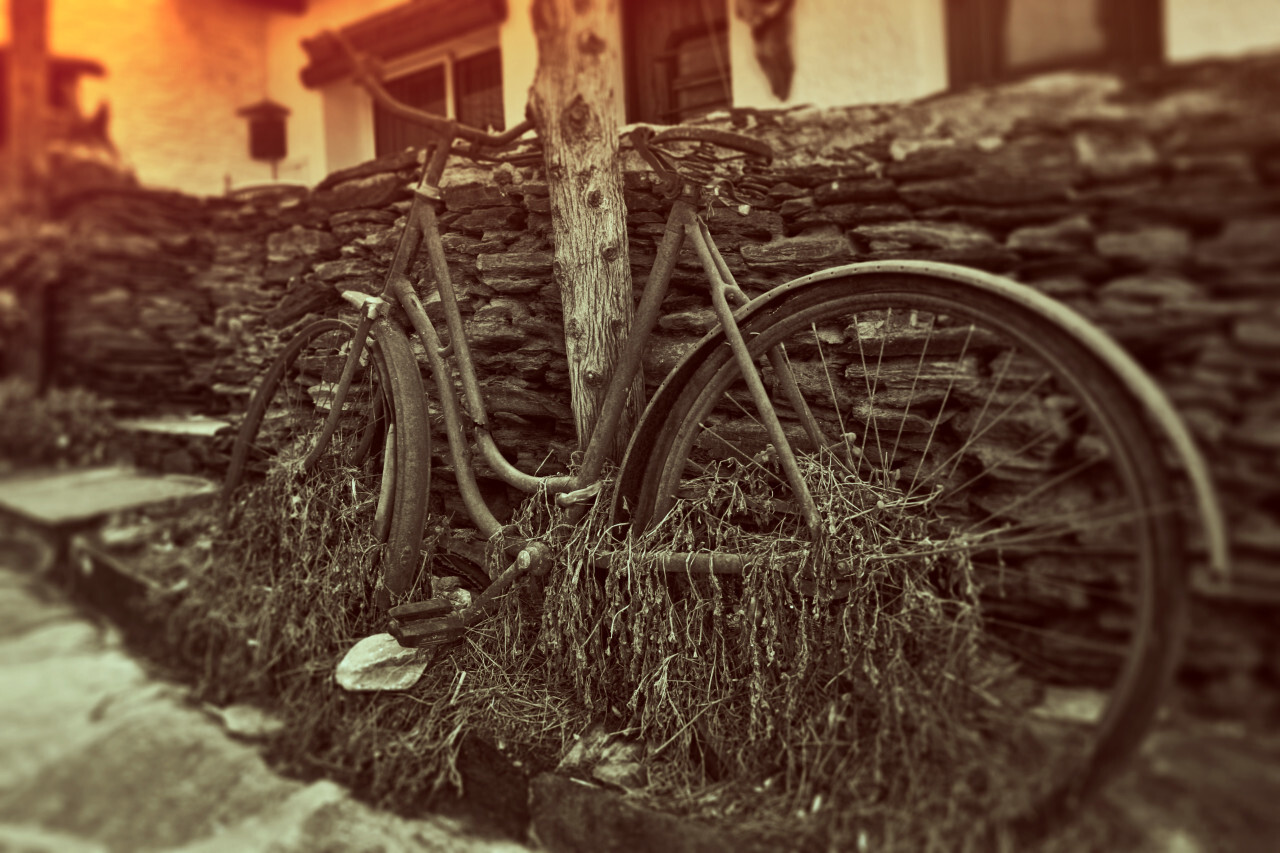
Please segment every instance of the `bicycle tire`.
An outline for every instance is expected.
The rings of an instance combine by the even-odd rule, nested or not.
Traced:
[[[971,683],[964,687],[999,697],[998,713],[976,718],[969,731],[990,756],[1012,754],[1012,743],[1037,755],[1036,774],[1008,771],[1001,802],[992,799],[981,820],[1030,841],[1060,823],[1121,769],[1151,726],[1175,666],[1184,630],[1187,589],[1176,510],[1159,450],[1161,442],[1123,381],[1079,338],[1013,300],[940,277],[888,273],[828,282],[750,317],[741,328],[820,509],[853,500],[862,519],[841,523],[820,543],[811,542],[793,496],[776,466],[731,352],[723,345],[706,354],[660,426],[630,518],[637,530],[682,537],[681,551],[748,552],[763,537],[796,545],[790,563],[832,582],[888,565],[906,590],[909,576],[944,603],[951,583],[976,585],[963,602],[978,613],[974,663],[961,671],[974,680],[1005,666],[998,688]],[[814,423],[808,432],[765,355],[775,345],[790,367]],[[1089,718],[1065,719],[1073,701],[1092,710]],[[830,684],[845,686],[836,657]]]
[[[379,547],[371,563],[374,605],[384,611],[409,591],[418,573],[427,498],[430,486],[430,435],[420,374],[405,334],[385,320],[374,323],[361,360],[349,388],[336,429],[309,468],[303,462],[316,449],[356,330],[343,320],[324,319],[305,326],[289,342],[266,370],[247,410],[236,439],[222,489],[223,506],[229,505],[248,480],[261,481],[273,469],[288,469],[295,486],[326,487],[344,517],[372,531]]]

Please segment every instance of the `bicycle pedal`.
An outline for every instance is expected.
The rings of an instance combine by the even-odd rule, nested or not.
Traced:
[[[403,624],[428,619],[432,619],[447,616],[455,610],[454,605],[446,598],[433,598],[421,601],[403,604],[390,608],[387,612],[389,617]]]
[[[424,618],[406,623],[393,618],[390,622],[388,631],[401,646],[417,648],[445,646],[461,640],[467,629],[466,625],[452,620]]]

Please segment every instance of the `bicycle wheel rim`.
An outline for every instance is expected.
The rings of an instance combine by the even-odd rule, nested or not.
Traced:
[[[422,572],[421,546],[430,486],[431,444],[426,398],[418,365],[405,333],[383,319],[374,325],[374,331],[385,360],[390,407],[394,413],[396,427],[393,445],[396,472],[395,477],[394,512],[391,518],[381,583],[376,596],[376,604],[382,610],[407,599],[418,585]]]
[[[410,589],[418,573],[430,461],[425,406],[416,365],[403,333],[382,322],[374,324],[341,404],[338,400],[341,375],[352,347],[354,330],[342,320],[321,320],[306,327],[293,338],[270,367],[252,401],[236,441],[223,492],[226,503],[241,490],[270,484],[282,498],[323,513],[327,522],[315,532],[314,549],[337,554],[364,541],[364,551],[345,558],[367,581],[375,608],[384,610]],[[329,412],[340,409],[332,436],[320,443]],[[292,512],[282,505],[271,511]]]
[[[335,319],[324,319],[307,325],[291,339],[269,365],[250,400],[236,437],[221,492],[222,504],[226,506],[243,483],[250,468],[257,468],[256,473],[260,474],[263,460],[275,457],[277,450],[258,436],[264,420],[273,406],[282,382],[293,381],[285,377],[291,372],[302,350],[318,337],[345,330],[347,337],[354,335],[354,328],[343,321]]]
[[[1077,455],[1056,462],[1061,484],[1035,495],[1029,486],[1021,494],[1040,504],[1074,487],[1087,469],[1077,467],[1101,440],[1106,452],[1088,470],[1105,465],[1111,473],[1103,489],[1118,488],[1126,509],[1116,500],[1062,521],[1069,528],[1087,520],[1096,544],[1120,525],[1133,537],[1124,570],[1110,569],[1127,597],[1125,643],[1105,672],[1105,705],[1089,725],[1085,757],[1064,764],[1061,777],[1033,785],[1034,792],[998,817],[1026,840],[1053,826],[1121,767],[1152,720],[1175,659],[1184,597],[1184,584],[1166,480],[1142,416],[1117,379],[1075,339],[1020,306],[987,294],[974,294],[949,282],[922,278],[887,277],[879,281],[859,281],[856,290],[831,283],[819,295],[793,301],[749,322],[742,331],[757,358],[773,345],[809,354],[810,361],[796,363],[809,405],[824,394],[837,402],[816,418],[829,433],[859,435],[860,462],[847,455],[846,468],[872,463],[859,476],[874,479],[875,469],[911,478],[899,498],[921,498],[920,472],[945,469],[958,437],[943,441],[938,428],[951,425],[965,399],[981,400],[980,379],[995,383],[993,366],[1003,352],[1004,364],[1021,369],[1028,354],[1048,375],[1047,385],[1027,397],[1022,409],[1066,393],[1076,402],[1058,422],[1043,440],[1024,449]],[[648,466],[641,521],[660,525],[679,515],[687,461],[709,453],[707,443],[736,444],[732,465],[749,466],[768,444],[754,427],[724,441],[726,426],[709,425],[733,406],[738,430],[750,418],[751,404],[735,398],[741,380],[730,354],[723,348],[706,359],[672,409],[655,446],[668,448]],[[791,442],[811,461],[817,455],[795,409],[779,404]],[[1064,532],[1045,526],[1038,543],[1034,525],[1024,520],[1020,549],[1060,547]],[[836,358],[832,350],[851,327],[862,345],[857,364]],[[865,404],[861,417],[842,422],[829,414],[859,403],[859,392]],[[1092,602],[1102,591],[1081,584],[1060,593]],[[965,556],[996,551],[1003,566],[1007,550],[989,538],[983,548],[967,548]],[[954,469],[970,470],[978,447],[962,450]],[[1069,699],[1062,686],[1043,675],[1036,684]],[[956,331],[967,324],[997,335],[989,340]],[[952,479],[937,504],[963,496]],[[911,333],[898,337],[886,333],[908,319]],[[1074,554],[1060,558],[1082,560],[1088,551],[1082,537]],[[912,413],[912,395],[931,398]],[[1052,574],[1028,585],[1065,582]],[[1004,387],[1009,390],[1033,381],[1022,377]],[[906,428],[928,426],[922,440]],[[855,321],[836,330],[837,320],[852,315]],[[812,353],[828,363],[813,371]],[[889,364],[902,375],[889,376],[879,368]],[[969,435],[986,428],[978,417]],[[971,532],[952,522],[951,534]],[[775,376],[771,396],[782,399]],[[721,541],[710,550],[734,550]],[[937,328],[942,334],[931,338],[925,328]],[[944,526],[934,518],[928,531]]]

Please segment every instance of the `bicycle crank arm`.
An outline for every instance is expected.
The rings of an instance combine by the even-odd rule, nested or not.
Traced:
[[[541,543],[531,542],[524,547],[510,566],[495,578],[491,584],[465,608],[454,610],[451,605],[435,599],[398,606],[389,610],[390,619],[389,632],[403,647],[436,647],[450,644],[462,638],[468,628],[476,624],[491,613],[499,599],[517,580],[529,573],[540,574],[549,569],[551,560],[550,549]]]

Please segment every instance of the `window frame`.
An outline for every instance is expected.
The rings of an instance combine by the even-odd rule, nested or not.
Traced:
[[[1113,15],[1105,32],[1106,43],[1102,55],[1091,59],[1070,59],[1054,60],[1010,69],[1003,54],[1001,17],[1009,13],[1009,0],[944,0],[948,85],[952,89],[1003,82],[1055,70],[1106,69],[1126,70],[1164,62],[1164,0],[1098,0],[1108,4]]]
[[[654,6],[644,0],[623,0],[621,11],[623,35],[622,44],[622,69],[624,89],[623,107],[627,123],[648,122],[658,124],[674,124],[716,111],[733,107],[733,78],[729,21],[731,12],[727,1],[715,0],[713,7],[702,6],[697,10],[704,15],[710,7],[723,13],[712,21],[665,28],[665,44],[659,52],[645,56],[641,44],[652,40],[640,32],[655,19]],[[724,103],[678,107],[677,84],[680,78],[674,71],[676,56],[672,49],[680,42],[694,37],[698,29],[722,42],[726,77],[722,78],[726,89]],[[652,76],[659,67],[664,87],[652,85]],[[675,7],[688,0],[670,0]],[[646,107],[659,114],[646,115]],[[649,82],[644,79],[646,74],[650,75]]]
[[[496,49],[501,63],[501,45],[497,27],[480,30],[442,44],[411,53],[383,63],[384,80],[385,84],[392,84],[401,79],[437,67],[443,67],[446,118],[457,119],[457,100],[455,64]],[[366,96],[370,104],[369,116],[374,128],[373,136],[374,156],[379,156],[376,129],[379,106]]]

